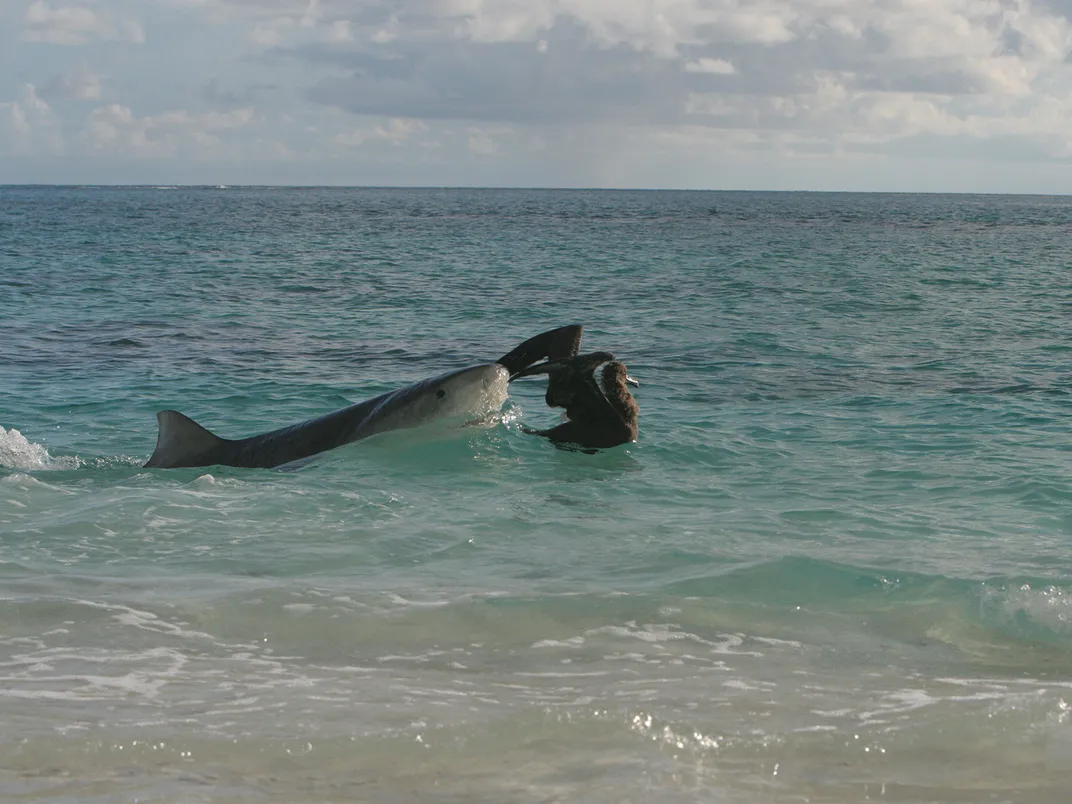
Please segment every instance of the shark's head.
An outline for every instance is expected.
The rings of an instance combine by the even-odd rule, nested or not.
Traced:
[[[423,380],[401,389],[384,400],[373,415],[376,430],[415,427],[446,419],[470,419],[483,417],[500,409],[507,397],[509,376],[505,368],[495,363],[477,365]]]
[[[508,396],[508,370],[496,363],[473,366],[433,378],[427,381],[434,390],[430,395],[434,401],[436,417],[483,415],[500,409]]]

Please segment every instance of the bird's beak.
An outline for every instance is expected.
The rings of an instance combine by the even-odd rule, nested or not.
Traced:
[[[626,383],[635,387],[640,387],[640,383],[635,379],[632,376],[626,375]]]

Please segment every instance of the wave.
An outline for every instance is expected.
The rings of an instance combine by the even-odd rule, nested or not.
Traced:
[[[888,569],[869,568],[804,557],[792,556],[664,584],[660,592],[678,597],[699,599],[710,598],[767,609],[841,615],[850,612],[869,618],[872,626],[880,622],[906,634],[915,630],[932,638],[948,629],[982,628],[975,636],[986,641],[1001,638],[1072,648],[1072,588],[1066,575],[1060,579],[1019,577],[1000,575],[975,580]]]
[[[16,429],[7,430],[0,425],[0,467],[7,469],[22,470],[65,470],[78,468],[82,463],[76,456],[65,456],[53,458],[43,446],[29,441]]]

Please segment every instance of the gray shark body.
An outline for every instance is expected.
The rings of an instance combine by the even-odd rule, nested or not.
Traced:
[[[145,468],[172,468],[220,465],[251,468],[270,468],[300,460],[387,431],[416,427],[444,418],[485,415],[499,409],[507,397],[509,370],[497,362],[473,366],[416,382],[399,389],[313,419],[248,438],[229,440],[215,435],[191,419],[173,409],[158,412],[159,433],[156,448]]]

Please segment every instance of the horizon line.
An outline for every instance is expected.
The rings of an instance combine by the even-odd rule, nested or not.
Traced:
[[[1065,198],[1072,197],[1071,193],[974,191],[954,190],[945,191],[929,190],[832,190],[798,189],[685,188],[667,187],[570,187],[507,185],[444,185],[314,184],[171,183],[167,182],[139,183],[31,183],[0,183],[0,189],[19,188],[48,189],[278,189],[359,190],[458,190],[503,191],[586,192],[641,192],[819,194],[874,195],[952,195],[975,196],[1023,196]]]

